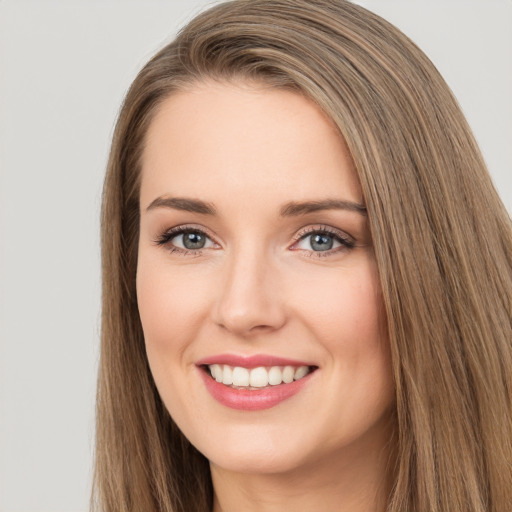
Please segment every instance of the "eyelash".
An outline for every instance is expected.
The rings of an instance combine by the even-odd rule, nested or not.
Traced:
[[[321,226],[307,228],[299,232],[294,238],[293,247],[306,238],[317,234],[330,236],[336,241],[340,243],[340,247],[323,251],[317,251],[302,249],[291,249],[302,251],[308,257],[325,257],[330,256],[339,252],[353,249],[356,245],[355,241],[350,237],[328,226]],[[186,256],[200,256],[204,248],[198,249],[184,249],[170,244],[171,240],[186,233],[196,233],[206,237],[216,244],[212,236],[202,228],[184,225],[169,229],[157,237],[154,243],[159,246],[165,246],[172,253],[177,253]]]
[[[297,245],[301,241],[309,237],[317,234],[322,235],[326,235],[333,238],[336,241],[340,243],[340,246],[336,248],[323,251],[317,251],[302,249],[293,249],[303,251],[307,257],[326,257],[331,256],[340,252],[353,249],[356,245],[355,241],[352,238],[345,234],[328,226],[320,225],[321,226],[309,227],[299,232],[294,238],[295,241],[293,245]]]
[[[155,244],[159,246],[166,246],[167,250],[172,253],[177,253],[186,256],[201,256],[203,248],[199,249],[184,249],[175,246],[170,243],[173,238],[186,233],[197,233],[202,235],[213,241],[213,237],[206,231],[204,229],[193,226],[184,225],[169,229],[157,237]]]

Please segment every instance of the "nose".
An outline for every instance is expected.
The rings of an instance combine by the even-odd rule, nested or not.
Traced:
[[[261,254],[253,252],[249,254],[246,252],[228,259],[222,273],[222,285],[213,312],[214,320],[217,325],[235,335],[247,338],[266,332],[272,332],[281,328],[286,323],[286,314],[279,286],[280,282],[279,273],[273,264]]]

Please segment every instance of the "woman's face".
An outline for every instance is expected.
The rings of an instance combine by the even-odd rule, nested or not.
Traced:
[[[184,434],[216,467],[242,472],[271,473],[310,468],[330,458],[349,462],[384,445],[389,438],[388,421],[394,395],[388,343],[376,267],[360,185],[344,142],[331,123],[313,103],[296,93],[245,84],[204,83],[169,97],[161,106],[148,131],[142,163],[140,236],[137,278],[138,301],[150,367],[163,402]]]

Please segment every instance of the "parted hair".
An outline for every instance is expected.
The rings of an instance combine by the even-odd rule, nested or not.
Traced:
[[[389,512],[510,512],[512,508],[512,232],[510,217],[499,199],[471,131],[453,95],[429,59],[404,34],[380,17],[345,0],[237,0],[217,5],[196,17],[143,67],[128,91],[115,129],[104,187],[102,210],[102,328],[97,400],[96,449],[92,509],[104,512],[210,512],[213,492],[207,459],[193,447],[174,424],[155,387],[147,361],[136,296],[140,163],[147,129],[161,102],[173,93],[205,80],[246,80],[298,92],[317,104],[334,122],[349,148],[363,191],[386,312],[396,394],[396,464],[392,468],[394,485],[386,508]]]

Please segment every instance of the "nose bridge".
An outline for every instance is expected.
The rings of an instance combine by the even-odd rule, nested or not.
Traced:
[[[260,245],[256,247],[252,242],[237,244],[226,259],[222,279],[222,285],[216,306],[216,322],[227,330],[239,335],[248,335],[265,330],[269,331],[281,327],[285,320],[284,310],[280,295],[277,289],[277,278],[276,265],[268,251]]]

